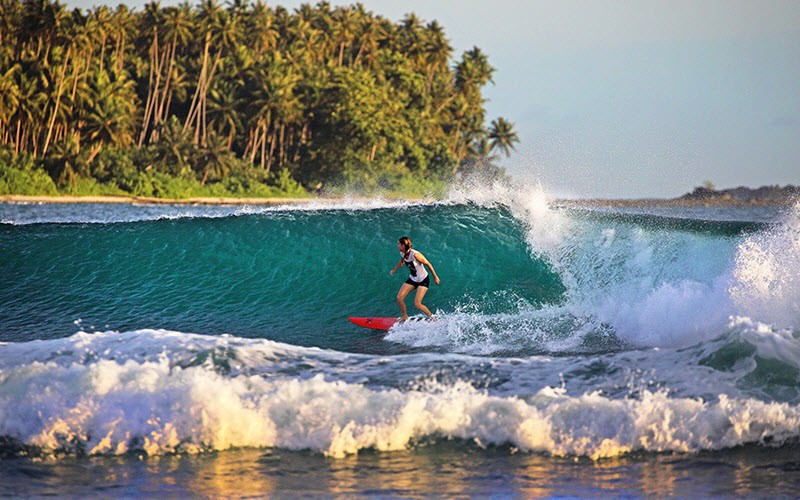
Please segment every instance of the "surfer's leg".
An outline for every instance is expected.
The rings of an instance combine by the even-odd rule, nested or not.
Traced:
[[[401,287],[397,295],[397,302],[401,312],[401,321],[404,321],[408,319],[407,308],[406,310],[405,299],[415,287],[405,282]]]
[[[423,299],[428,290],[429,287],[419,286],[416,293],[415,298],[415,302],[414,300],[415,307],[425,314],[428,318],[432,318],[432,313],[422,302]]]

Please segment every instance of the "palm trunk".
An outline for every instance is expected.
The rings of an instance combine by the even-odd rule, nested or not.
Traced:
[[[88,158],[87,159],[87,164],[90,164],[99,152],[102,150],[103,144],[102,139],[98,144],[93,147]]]
[[[286,157],[285,151],[286,147],[285,142],[285,124],[282,123],[280,129],[280,142],[279,155],[280,167],[284,169],[285,163],[285,155]]]
[[[157,110],[155,119],[157,124],[165,120],[168,113],[169,108],[164,106],[168,100],[171,94],[169,93],[174,64],[177,41],[177,35],[174,35],[170,55],[170,62],[167,71],[167,76],[163,92],[161,103]]]
[[[20,150],[21,132],[21,120],[18,120],[17,123],[16,135],[15,144],[15,154],[19,154]]]
[[[353,67],[357,67],[359,65],[366,43],[367,42],[363,42],[360,46],[357,54],[353,64]]]
[[[106,45],[107,37],[105,34],[102,39],[101,47],[100,64],[100,68],[102,72],[104,69],[104,58]]]
[[[57,116],[60,103],[63,86],[66,74],[67,65],[72,47],[70,44],[66,52],[58,87],[55,105],[53,111],[48,130],[42,154],[45,155],[49,145],[52,134],[54,124]]]
[[[248,158],[252,164],[255,162],[255,155],[257,150],[259,146],[258,139],[260,128],[260,120],[254,129],[251,128],[248,133],[248,142],[245,151],[244,156]]]
[[[202,119],[202,144],[205,144],[207,140],[207,97],[210,86],[221,59],[221,50],[215,55],[215,59],[210,70],[206,81],[203,87],[201,105],[202,103],[202,111],[201,115]]]
[[[456,92],[449,97],[438,107],[437,108],[435,113],[437,114],[458,95],[458,92]]]
[[[266,170],[269,174],[274,158],[274,154],[275,146],[277,142],[277,130],[273,127],[273,132],[270,141],[270,148],[268,161]]]
[[[211,37],[210,31],[206,31],[203,60],[197,85],[183,129],[184,133],[188,129],[190,125],[195,119],[195,115],[198,111],[198,101],[200,97],[202,87],[208,67],[208,60],[210,47]]]
[[[124,35],[118,35],[116,38],[115,47],[115,51],[114,55],[116,62],[117,70],[120,71],[122,70],[121,52],[121,48],[123,44],[122,40]]]
[[[142,123],[142,128],[137,146],[142,146],[144,142],[149,124],[149,114],[154,91],[153,87],[154,75],[156,71],[156,65],[158,50],[158,34],[156,30],[150,49],[150,63],[148,85],[148,94],[145,107],[145,111]]]
[[[461,122],[459,119],[457,126],[452,149],[453,156],[457,158],[457,154],[459,138],[460,134]],[[459,162],[457,161],[453,169],[453,174],[455,174],[459,166]]]
[[[269,173],[269,169],[270,165],[267,161],[267,153],[266,149],[268,128],[265,125],[262,132],[261,149],[261,168],[266,170],[266,173]]]
[[[433,66],[429,73],[426,84],[426,90],[429,95],[430,93],[433,78],[439,66],[439,61],[437,61]]]

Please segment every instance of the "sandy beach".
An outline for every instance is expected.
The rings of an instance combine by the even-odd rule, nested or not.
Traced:
[[[17,195],[1,195],[0,202],[25,203],[117,203],[140,204],[175,204],[198,205],[271,205],[307,203],[313,200],[327,200],[318,198],[234,198],[208,197],[181,199],[173,199],[150,197],[116,196],[75,196],[65,195],[61,196]]]

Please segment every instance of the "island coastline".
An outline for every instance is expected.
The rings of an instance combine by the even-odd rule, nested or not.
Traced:
[[[346,198],[341,197],[269,197],[265,198],[249,197],[240,198],[228,197],[161,198],[153,197],[110,195],[11,195],[0,195],[0,203],[30,203],[53,204],[85,203],[147,205],[261,205],[266,206],[307,204],[312,202],[335,203]],[[789,206],[797,202],[797,197],[791,196],[764,198],[738,199],[727,195],[696,197],[685,195],[678,198],[606,199],[597,198],[553,199],[550,205],[573,208],[613,208],[636,207],[714,207]],[[418,197],[408,198],[417,201]]]
[[[110,204],[175,205],[271,205],[300,204],[315,201],[336,201],[332,198],[238,198],[216,197],[203,197],[180,199],[132,196],[107,195],[93,196],[59,195],[0,195],[0,202],[7,203],[31,203],[54,204],[85,203]]]

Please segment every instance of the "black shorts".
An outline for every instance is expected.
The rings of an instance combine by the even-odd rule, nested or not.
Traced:
[[[426,276],[421,282],[417,282],[413,281],[410,277],[404,282],[411,285],[415,288],[420,287],[424,287],[429,288],[430,286],[430,275]]]

